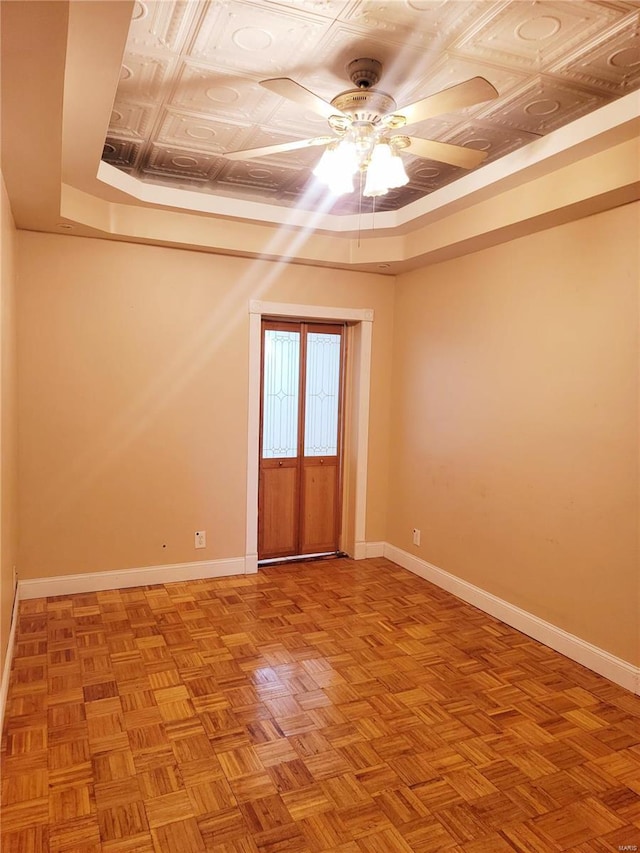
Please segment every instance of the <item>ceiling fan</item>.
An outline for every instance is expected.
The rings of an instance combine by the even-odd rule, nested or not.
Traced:
[[[365,196],[383,195],[391,188],[404,185],[409,180],[398,152],[405,149],[418,156],[467,169],[475,168],[487,157],[486,152],[457,145],[404,135],[401,131],[407,125],[414,124],[434,116],[477,104],[498,96],[497,90],[483,77],[475,77],[417,101],[399,110],[393,97],[375,87],[380,78],[383,66],[375,58],[354,59],[346,68],[355,88],[344,91],[328,102],[290,78],[277,78],[260,81],[261,86],[325,117],[333,134],[298,141],[224,153],[225,157],[232,160],[250,159],[315,146],[322,146],[326,149],[314,172],[336,195],[353,190],[353,177],[358,173],[366,175]]]

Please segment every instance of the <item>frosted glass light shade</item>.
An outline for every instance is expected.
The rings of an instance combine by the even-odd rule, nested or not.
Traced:
[[[327,147],[313,172],[316,177],[327,185],[332,195],[339,195],[352,192],[354,188],[353,183],[353,176],[358,168],[358,160],[355,145],[345,139],[335,146]]]
[[[387,172],[392,156],[389,145],[384,143],[379,143],[374,147],[366,174],[366,181],[363,195],[367,197],[374,197],[386,194],[389,188],[387,177]]]
[[[313,173],[317,178],[327,184],[332,174],[332,166],[336,158],[336,148],[332,146],[325,149],[319,161],[313,170]]]
[[[328,188],[331,194],[337,196],[353,192],[354,188],[353,180],[351,176],[344,176],[340,177],[333,177],[327,184]]]
[[[388,187],[393,188],[403,186],[409,182],[409,178],[406,172],[403,161],[400,155],[394,152],[389,165],[388,174]]]
[[[320,180],[327,185],[333,196],[353,192],[354,188],[353,177],[360,167],[363,152],[359,153],[358,144],[348,139],[343,140],[326,148],[313,173]],[[381,196],[387,193],[389,189],[405,185],[409,180],[402,160],[387,142],[379,142],[374,145],[366,171],[366,180],[363,195],[369,197]]]

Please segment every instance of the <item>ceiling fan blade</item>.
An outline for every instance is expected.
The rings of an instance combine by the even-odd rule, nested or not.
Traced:
[[[274,78],[269,80],[260,81],[260,85],[281,96],[317,113],[327,119],[333,115],[343,115],[343,113],[324,100],[290,78]]]
[[[432,160],[449,164],[467,169],[471,169],[477,166],[487,158],[487,152],[461,146],[413,137],[408,137],[411,145],[405,150],[409,153]]]
[[[223,153],[222,156],[232,160],[240,160],[251,159],[273,154],[304,148],[329,144],[335,138],[328,136],[314,138],[256,148]]]
[[[497,97],[499,92],[485,79],[478,76],[456,85],[409,105],[394,113],[405,117],[408,124],[416,123],[434,116],[464,108]]]

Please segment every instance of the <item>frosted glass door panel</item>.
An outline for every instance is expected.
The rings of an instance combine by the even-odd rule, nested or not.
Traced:
[[[338,425],[341,349],[341,336],[336,334],[316,333],[309,332],[306,341],[306,372],[304,456],[335,456],[338,451]]]
[[[262,458],[289,458],[297,456],[298,449],[299,385],[300,359],[300,333],[266,329],[265,333],[264,346],[264,368],[263,427]]]

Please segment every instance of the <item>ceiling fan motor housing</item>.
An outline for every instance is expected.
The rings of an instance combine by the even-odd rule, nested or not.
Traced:
[[[340,94],[331,101],[331,105],[344,114],[348,115],[355,122],[364,122],[377,124],[383,116],[394,111],[396,107],[396,102],[390,95],[374,88],[379,81],[382,70],[382,64],[377,60],[370,58],[361,58],[350,61],[346,69],[350,79],[357,88],[348,90]]]
[[[351,89],[339,95],[331,101],[331,105],[341,112],[347,114],[355,121],[364,121],[374,123],[378,123],[381,117],[396,110],[396,102],[391,96],[381,91],[373,89]]]
[[[347,71],[349,78],[356,87],[363,89],[367,89],[375,86],[379,80],[382,70],[382,64],[377,60],[369,58],[361,58],[351,61],[347,66]]]

